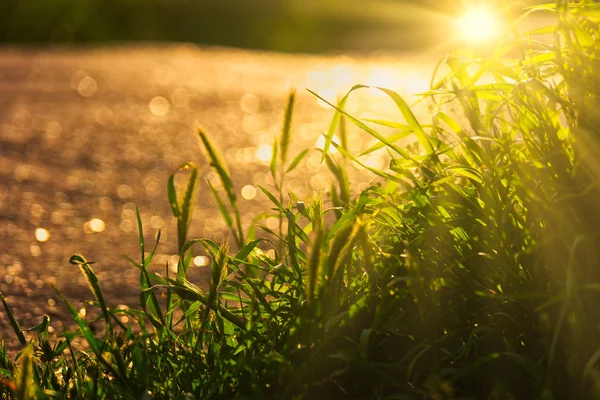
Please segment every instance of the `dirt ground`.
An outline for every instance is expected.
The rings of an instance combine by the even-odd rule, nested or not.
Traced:
[[[68,263],[70,255],[79,252],[92,261],[109,305],[139,305],[139,272],[123,256],[139,259],[135,206],[141,211],[147,243],[152,243],[158,230],[164,231],[152,268],[157,272],[176,262],[176,233],[166,194],[167,177],[181,164],[192,160],[204,168],[190,236],[223,240],[227,233],[204,180],[211,175],[194,129],[199,125],[210,132],[228,160],[238,193],[245,225],[259,212],[269,208],[265,196],[260,192],[253,197],[257,183],[269,187],[268,156],[271,140],[280,129],[284,104],[289,88],[298,88],[298,98],[294,124],[295,138],[292,156],[301,148],[316,146],[321,133],[328,129],[333,112],[304,89],[308,87],[333,101],[357,82],[390,87],[402,93],[425,91],[433,64],[431,56],[327,56],[287,55],[185,45],[148,47],[135,46],[82,49],[30,49],[0,48],[0,287],[24,327],[36,326],[47,313],[56,333],[72,323],[53,287],[59,290],[79,308],[92,296],[78,268]],[[289,187],[303,196],[311,189],[327,191],[328,182],[315,151],[291,177]],[[358,116],[400,119],[391,102],[375,92],[364,91],[353,97],[348,108]],[[0,306],[0,332],[13,347],[16,340],[4,310]],[[371,141],[363,132],[351,131],[350,147],[360,151]],[[191,267],[190,279],[205,287],[209,275],[206,266]],[[385,166],[385,156],[372,156],[367,162],[380,167]],[[352,184],[358,189],[366,184],[358,171]]]

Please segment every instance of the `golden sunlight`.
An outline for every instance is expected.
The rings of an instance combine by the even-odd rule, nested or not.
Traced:
[[[498,16],[490,9],[482,6],[480,7],[467,10],[463,16],[457,21],[457,28],[462,39],[468,42],[476,44],[483,44],[495,39],[500,34],[500,22]]]

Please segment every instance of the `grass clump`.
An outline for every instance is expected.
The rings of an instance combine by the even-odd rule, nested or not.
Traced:
[[[3,302],[23,349],[18,365],[0,350],[0,371],[5,382],[4,397],[75,398],[221,398],[542,399],[591,399],[600,396],[600,322],[599,227],[600,118],[596,112],[600,90],[599,5],[590,1],[558,2],[528,10],[555,14],[557,24],[518,36],[513,43],[500,46],[484,60],[462,52],[443,59],[424,98],[432,103],[433,114],[427,125],[419,121],[398,93],[381,88],[397,106],[403,121],[361,121],[344,111],[345,102],[358,85],[337,105],[322,157],[335,177],[330,200],[315,195],[301,203],[285,190],[285,174],[299,164],[308,151],[289,156],[294,93],[290,94],[282,134],[275,139],[271,168],[275,189],[262,188],[282,221],[278,233],[265,228],[259,238],[255,228],[243,231],[230,173],[207,133],[199,130],[200,139],[222,185],[210,187],[234,240],[233,246],[208,239],[186,239],[199,171],[193,163],[180,167],[169,182],[169,198],[177,220],[180,256],[176,276],[149,271],[153,250],[147,256],[141,222],[140,229],[140,309],[111,309],[104,300],[90,262],[79,255],[71,257],[87,278],[105,327],[98,335],[63,297],[79,328],[51,345],[45,323],[34,329],[31,344],[3,298]],[[347,150],[345,134],[339,144],[332,139],[342,120],[357,126],[380,142],[367,152],[386,147],[391,159],[388,170],[372,169]],[[200,246],[211,258],[211,283],[207,293],[187,279],[191,247]],[[374,185],[354,195],[345,170],[347,160],[364,166],[377,178]],[[86,351],[73,349],[71,343],[79,335],[89,344]],[[398,131],[387,137],[377,131],[380,124]],[[416,139],[409,147],[397,141],[410,135]],[[134,322],[126,326],[117,318],[124,313]],[[328,153],[333,145],[344,159]],[[551,35],[550,41],[537,40],[538,35]]]

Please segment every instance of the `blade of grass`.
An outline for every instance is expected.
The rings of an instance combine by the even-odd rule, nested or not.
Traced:
[[[280,145],[280,155],[281,167],[283,167],[287,161],[287,158],[291,135],[291,131],[292,119],[296,93],[295,89],[292,89],[289,94],[284,114],[284,121],[281,134]]]
[[[25,348],[27,347],[27,342],[24,335],[19,323],[16,319],[12,310],[1,291],[0,293],[0,299],[2,302],[5,310],[9,319],[11,325],[22,347]]]
[[[196,197],[195,196],[198,186],[198,177],[199,171],[196,165],[188,162],[179,167],[169,178],[168,183],[168,195],[172,210],[174,215],[177,219],[178,237],[178,247],[180,250],[187,238],[187,234],[192,217]]]
[[[85,278],[87,282],[89,287],[97,301],[100,306],[103,316],[110,329],[111,323],[111,319],[103,296],[101,290],[99,286],[98,280],[90,265],[94,262],[88,262],[83,256],[79,254],[75,254],[70,258],[69,262],[73,265],[79,266],[81,271]]]
[[[147,269],[147,263],[145,253],[145,243],[143,233],[143,227],[141,217],[139,211],[136,206],[136,214],[138,226],[138,236],[140,245],[141,259],[140,287],[142,288],[142,292],[140,294],[140,302],[152,324],[157,328],[159,328],[166,325],[159,303],[152,292],[149,298],[143,295],[143,290],[149,288],[151,284]],[[158,244],[159,235],[156,242]],[[148,299],[150,301],[148,307]]]

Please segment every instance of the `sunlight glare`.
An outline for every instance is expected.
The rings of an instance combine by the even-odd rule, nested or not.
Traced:
[[[385,67],[378,66],[371,69],[370,73],[367,79],[367,85],[372,86],[369,90],[371,96],[376,97],[384,97],[387,95],[383,92],[376,88],[378,87],[392,89],[398,86],[398,78],[395,74],[393,70]]]
[[[497,37],[500,33],[499,20],[489,8],[481,7],[468,10],[459,20],[457,26],[463,39],[469,42],[474,43],[482,44],[490,41]]]

